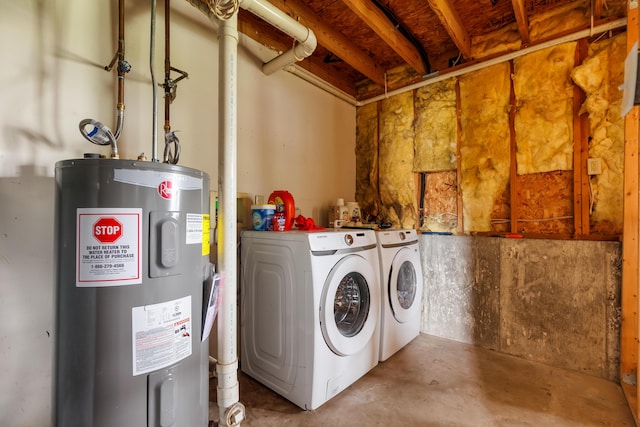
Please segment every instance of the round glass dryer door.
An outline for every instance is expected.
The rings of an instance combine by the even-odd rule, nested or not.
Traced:
[[[379,296],[375,273],[369,262],[360,256],[350,255],[340,260],[332,269],[323,288],[320,310],[320,319],[323,336],[326,343],[336,354],[346,356],[357,353],[365,347],[371,340],[378,322],[379,304]]]
[[[418,284],[418,276],[414,262],[419,262],[412,259],[412,251],[405,248],[398,252],[392,263],[388,285],[388,295],[393,314],[396,320],[401,323],[405,323],[416,315],[416,311],[420,309],[421,293]]]

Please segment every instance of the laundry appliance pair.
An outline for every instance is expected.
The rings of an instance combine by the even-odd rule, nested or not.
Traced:
[[[382,231],[342,229],[315,232],[299,231],[276,232],[246,231],[241,236],[241,293],[240,322],[242,371],[305,410],[315,409],[352,384],[415,337],[418,333],[422,287],[422,279],[415,231]]]

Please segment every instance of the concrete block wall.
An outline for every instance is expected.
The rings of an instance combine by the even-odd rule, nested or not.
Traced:
[[[553,366],[572,370],[614,381],[618,381],[621,271],[621,244],[617,242],[515,239],[465,236],[420,235],[420,245],[424,284],[422,332],[480,346]]]

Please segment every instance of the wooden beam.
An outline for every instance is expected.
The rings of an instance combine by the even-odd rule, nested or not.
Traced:
[[[640,107],[634,106],[625,118],[624,172],[623,195],[623,239],[622,272],[621,307],[620,352],[620,378],[625,396],[637,425],[640,417],[640,405],[638,405],[637,383],[638,366],[639,362],[638,319],[639,301],[638,297],[639,283],[639,255],[640,251],[639,242],[639,177],[638,138],[640,114]],[[627,21],[627,54],[639,39],[638,21],[638,7],[631,8],[628,2]]]
[[[368,26],[403,59],[420,75],[425,75],[427,71],[419,51],[412,43],[401,34],[393,24],[379,8],[371,5],[370,0],[343,0],[344,3]]]
[[[451,0],[428,0],[432,9],[436,14],[462,55],[466,59],[471,59],[471,45],[470,38],[461,21],[458,14],[451,4]]]
[[[461,148],[461,136],[462,128],[461,119],[462,121],[460,86],[459,79],[456,79],[456,87],[455,85],[456,93],[456,162],[457,206],[457,233],[464,233],[464,225],[463,202],[461,185],[462,181],[462,171]]]
[[[590,200],[589,187],[589,177],[587,174],[586,166],[588,155],[589,126],[587,114],[580,114],[580,110],[585,99],[585,92],[578,86],[574,84],[573,93],[573,132],[574,154],[573,160],[574,206],[574,232],[578,235],[582,235],[589,234],[590,230],[589,221]],[[579,66],[587,55],[588,48],[586,39],[581,39],[577,43],[574,55],[574,66]]]
[[[513,79],[511,77],[510,81],[510,101],[509,120],[510,142],[510,173],[509,188],[510,192],[509,196],[510,210],[510,233],[518,233],[518,223],[520,215],[520,201],[518,196],[519,182],[517,172],[517,148],[515,126],[515,121],[517,110],[517,103]],[[511,76],[515,75],[513,61],[509,61]]]
[[[602,13],[603,1],[605,0],[595,0],[592,4],[594,9],[593,14],[594,20],[598,20],[602,17]]]
[[[291,38],[280,32],[266,22],[247,11],[240,8],[238,18],[238,30],[243,34],[272,50],[282,52],[291,48]],[[352,96],[356,96],[356,87],[351,81],[338,73],[332,73],[320,58],[312,56],[296,64],[307,70],[323,80],[348,94]]]
[[[518,28],[523,45],[528,45],[530,41],[530,36],[528,26],[528,17],[526,11],[525,0],[512,0],[512,5],[514,12]]]
[[[299,17],[301,22],[313,30],[319,43],[361,73],[379,85],[384,86],[384,70],[370,57],[349,39],[319,17],[301,0],[269,0],[274,6],[295,17]]]

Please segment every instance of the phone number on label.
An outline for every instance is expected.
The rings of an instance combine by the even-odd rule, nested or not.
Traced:
[[[92,265],[91,268],[96,269],[103,269],[118,268],[122,268],[126,265],[122,264],[95,264],[97,265]]]

